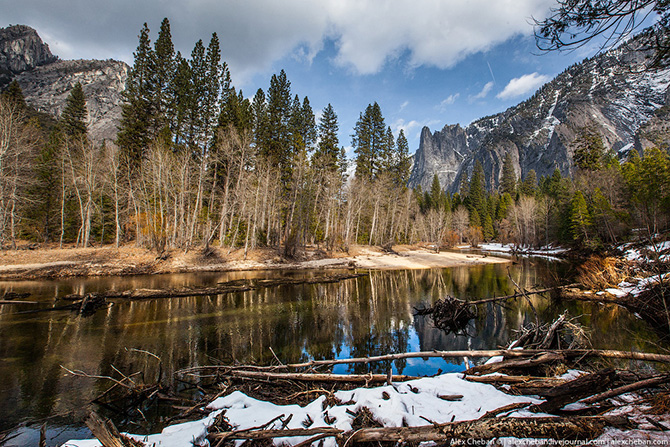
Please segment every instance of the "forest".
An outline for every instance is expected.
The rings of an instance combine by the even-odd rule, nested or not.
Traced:
[[[249,251],[263,246],[277,249],[287,258],[297,257],[306,246],[346,251],[351,244],[382,245],[426,243],[438,249],[464,243],[473,245],[492,240],[524,247],[559,245],[599,250],[642,232],[650,235],[667,230],[670,213],[670,159],[666,147],[652,148],[641,154],[633,149],[625,160],[619,160],[593,128],[583,128],[574,142],[574,172],[569,177],[556,170],[552,176],[538,179],[533,170],[520,179],[508,152],[500,178],[488,182],[482,164],[477,162],[470,176],[462,181],[456,194],[446,193],[436,176],[429,190],[408,187],[411,164],[407,140],[402,130],[395,136],[376,101],[361,112],[350,139],[356,157],[349,161],[339,137],[338,115],[329,103],[317,117],[307,98],[294,93],[284,71],[272,76],[267,91],[260,89],[249,99],[233,86],[227,64],[222,60],[218,37],[213,33],[207,47],[200,39],[188,58],[174,50],[168,18],[164,19],[153,45],[147,25],[142,28],[127,82],[116,141],[99,144],[88,138],[86,99],[80,84],[73,86],[60,117],[56,120],[29,108],[16,81],[0,97],[0,243],[3,248],[16,248],[19,241],[88,247],[132,243],[161,253],[166,250],[219,247]]]

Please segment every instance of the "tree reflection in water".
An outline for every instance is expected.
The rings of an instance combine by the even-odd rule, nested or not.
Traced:
[[[514,287],[508,276],[508,266],[498,264],[446,269],[403,271],[372,271],[368,276],[333,284],[316,284],[270,288],[257,291],[205,297],[119,302],[87,319],[63,312],[17,315],[15,311],[27,307],[0,306],[0,424],[0,430],[13,426],[23,417],[41,417],[84,408],[89,401],[109,386],[108,382],[70,377],[59,366],[102,375],[114,375],[113,366],[124,372],[144,371],[145,380],[150,381],[158,376],[158,362],[152,357],[127,350],[135,347],[161,356],[165,378],[170,378],[173,371],[187,366],[231,362],[269,364],[274,361],[270,347],[284,363],[339,357],[364,357],[389,353],[425,350],[488,349],[506,345],[514,336],[513,331],[534,318],[527,302],[520,300],[505,308],[490,303],[470,325],[467,336],[447,335],[434,328],[428,317],[413,317],[413,308],[431,304],[446,295],[475,299],[511,294]],[[6,291],[30,291],[34,298],[52,305],[55,297],[75,292],[84,293],[106,289],[163,288],[213,284],[242,277],[302,276],[318,276],[320,272],[248,273],[179,275],[125,278],[74,279],[69,281],[9,282],[2,285]],[[547,300],[534,295],[532,302],[543,320],[549,321],[566,308],[592,331],[594,345],[601,348],[654,350],[654,346],[642,346],[645,340],[657,340],[640,321],[615,308],[579,303],[553,305]],[[383,364],[336,367],[335,372],[386,372],[390,366],[399,374],[434,374],[438,370],[459,370],[463,365],[436,359],[428,361],[415,359]],[[516,283],[529,288],[546,284],[547,265],[537,262],[509,266],[509,271]]]

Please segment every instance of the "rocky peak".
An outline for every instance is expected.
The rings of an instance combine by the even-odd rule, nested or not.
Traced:
[[[111,60],[60,60],[51,53],[47,44],[43,43],[36,30],[24,25],[16,25],[0,29],[0,90],[12,80],[18,81],[27,103],[36,109],[58,118],[64,107],[71,90],[77,82],[81,83],[87,102],[89,135],[95,142],[114,141],[121,114],[122,93],[124,89],[129,67],[123,62]]]
[[[45,64],[51,63],[56,61],[57,57],[52,54],[47,44],[44,43],[34,29],[24,25],[15,25],[0,29],[0,78],[0,84],[7,83],[11,75],[23,72]]]

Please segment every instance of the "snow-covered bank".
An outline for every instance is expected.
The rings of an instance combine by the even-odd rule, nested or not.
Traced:
[[[549,247],[535,248],[525,248],[519,247],[513,244],[488,243],[478,245],[483,252],[492,253],[511,254],[527,256],[543,257],[554,260],[558,260],[558,256],[567,252],[569,250],[562,248]]]
[[[514,396],[503,393],[492,385],[473,382],[462,379],[461,373],[450,373],[432,377],[428,377],[406,382],[372,388],[359,388],[348,391],[338,391],[334,393],[334,401],[340,403],[332,406],[326,403],[326,397],[322,396],[303,407],[296,405],[279,405],[254,399],[238,391],[217,399],[207,407],[214,412],[202,420],[167,427],[161,433],[147,436],[130,435],[150,446],[172,447],[205,446],[209,445],[205,439],[208,428],[220,412],[224,411],[229,423],[237,430],[260,426],[276,419],[267,429],[280,429],[291,414],[292,416],[285,429],[301,428],[329,427],[348,431],[352,430],[353,414],[365,407],[369,409],[375,419],[386,427],[421,426],[429,424],[428,420],[440,423],[477,419],[489,411],[517,402],[538,403],[542,401],[526,396]],[[100,447],[100,442],[94,440],[69,440],[62,447]],[[302,437],[288,438],[275,438],[275,445],[295,445],[307,439]],[[516,416],[548,416],[544,414],[521,410],[512,414]],[[447,401],[439,396],[462,396],[459,401]],[[334,438],[325,438],[325,446],[336,446]],[[571,372],[567,377],[574,377],[577,373]]]
[[[355,415],[366,408],[374,419],[386,427],[414,427],[479,419],[488,412],[512,404],[521,402],[531,404],[542,403],[540,398],[505,394],[492,385],[464,380],[461,373],[450,373],[385,386],[338,391],[329,396],[321,396],[304,406],[292,405],[278,405],[252,398],[239,391],[216,399],[206,407],[213,412],[204,419],[166,427],[161,433],[146,436],[129,435],[149,446],[171,447],[210,446],[206,438],[208,429],[219,415],[223,415],[232,429],[237,431],[261,427],[265,430],[317,428],[328,428],[349,432],[355,429],[353,425]],[[609,427],[594,441],[594,445],[625,439],[656,440],[662,445],[668,445],[668,439],[665,433],[654,431],[654,426],[644,412],[645,407],[635,403],[634,395],[619,396],[617,406],[607,414],[626,416],[637,425],[637,430],[623,431]],[[542,413],[534,413],[522,408],[501,413],[498,417],[552,417]],[[100,447],[100,443],[94,439],[67,441],[62,447]],[[296,445],[307,440],[310,436],[274,438],[274,445]],[[522,445],[535,444],[541,440],[498,438],[500,445]],[[578,378],[582,373],[574,369],[558,377],[567,380]],[[334,437],[325,437],[323,445],[333,447],[337,445]],[[668,415],[654,417],[662,424],[668,423]],[[570,407],[580,406],[579,402]]]

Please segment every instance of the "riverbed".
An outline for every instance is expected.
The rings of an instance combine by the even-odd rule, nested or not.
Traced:
[[[394,352],[495,348],[507,345],[521,325],[535,319],[529,304],[521,299],[505,308],[490,303],[470,325],[466,335],[445,334],[434,327],[428,317],[414,317],[414,309],[431,304],[446,295],[472,300],[514,293],[513,281],[526,288],[545,287],[552,277],[567,278],[571,271],[566,264],[527,259],[513,264],[495,264],[421,270],[369,271],[369,275],[332,284],[291,285],[223,295],[140,301],[119,301],[87,318],[65,311],[22,313],[18,312],[55,306],[68,294],[120,290],[214,285],[233,279],[320,276],[320,270],[236,272],[158,275],[127,277],[74,278],[65,280],[0,282],[0,292],[29,292],[38,305],[0,306],[0,419],[0,432],[28,419],[49,418],[48,445],[56,445],[70,438],[90,436],[76,421],[85,414],[89,402],[111,385],[109,381],[74,377],[62,368],[119,377],[114,368],[127,374],[141,370],[148,382],[162,374],[165,382],[173,386],[172,371],[189,366],[231,362],[269,364],[275,361],[272,351],[285,363],[316,359],[374,356]],[[542,321],[550,321],[566,309],[589,331],[594,348],[655,351],[656,335],[646,324],[619,307],[587,303],[552,304],[548,299],[536,296],[531,299]],[[426,375],[465,369],[459,360],[419,359],[394,362],[394,372],[410,375]],[[142,426],[134,427],[124,420],[115,421],[125,430],[157,432],[163,426],[159,415],[148,415]],[[37,444],[37,427],[23,429],[8,445]],[[384,365],[341,367],[334,372],[386,372]],[[155,358],[136,350],[151,352],[161,358],[160,364]]]

